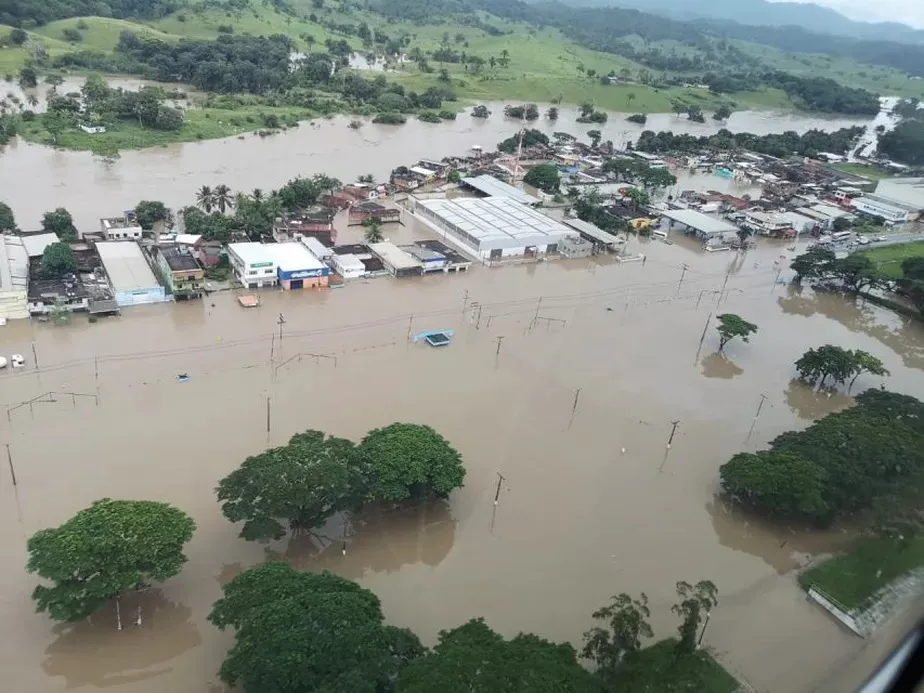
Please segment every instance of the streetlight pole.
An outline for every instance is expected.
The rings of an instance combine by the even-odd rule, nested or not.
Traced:
[[[699,649],[703,640],[705,632],[709,622],[711,614],[711,609],[706,614],[704,621],[704,624],[697,642],[697,649]]]

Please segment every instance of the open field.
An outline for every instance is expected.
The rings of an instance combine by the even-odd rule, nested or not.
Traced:
[[[918,535],[906,544],[883,538],[868,539],[849,552],[822,563],[802,573],[798,579],[805,589],[816,586],[849,609],[857,608],[880,589],[908,572],[924,565],[924,537]]]
[[[909,257],[924,257],[924,241],[920,242],[885,246],[868,250],[862,252],[876,264],[879,274],[885,278],[898,279],[902,277],[901,262]]]
[[[884,169],[875,166],[859,163],[844,162],[833,164],[832,168],[842,172],[859,176],[874,180],[878,180],[890,177],[892,174]]]

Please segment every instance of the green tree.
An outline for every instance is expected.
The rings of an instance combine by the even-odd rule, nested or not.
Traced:
[[[447,182],[452,183],[460,183],[463,177],[461,172],[457,170],[451,170],[447,176]]]
[[[732,112],[731,108],[725,104],[721,104],[716,110],[713,115],[713,119],[718,121],[721,120],[727,120],[731,116]]]
[[[274,448],[246,459],[239,468],[220,481],[216,491],[224,515],[232,522],[244,522],[240,536],[248,540],[280,539],[288,530],[306,530],[321,524],[334,513],[357,505],[363,487],[354,444],[349,440],[328,436],[317,430],[309,430],[292,437],[287,446]]]
[[[110,97],[111,91],[109,86],[105,79],[101,76],[96,74],[91,74],[86,79],[81,89],[81,93],[86,108],[91,112],[99,112],[105,101]]]
[[[677,647],[679,652],[685,654],[691,654],[695,651],[697,638],[703,618],[703,612],[708,613],[717,603],[718,590],[712,581],[700,581],[694,587],[683,581],[676,583],[676,590],[681,601],[670,609],[683,620],[678,629],[680,638]]]
[[[720,468],[720,478],[723,491],[732,500],[772,516],[821,522],[825,521],[830,517],[831,509],[825,498],[825,489],[828,477],[824,469],[813,462],[793,453],[768,451],[759,451],[755,453],[738,453]]]
[[[844,258],[836,259],[832,265],[831,271],[834,277],[840,280],[845,289],[857,293],[874,287],[879,281],[877,270],[871,259],[865,253],[853,253]]]
[[[739,337],[745,342],[749,342],[749,336],[757,332],[758,328],[756,325],[747,321],[735,314],[722,314],[717,317],[719,323],[717,330],[720,336],[719,351],[723,352],[726,344],[733,339]]]
[[[215,204],[215,200],[214,193],[211,187],[204,185],[197,191],[196,198],[196,202],[197,206],[207,213],[211,213],[212,209]]]
[[[22,88],[35,88],[37,85],[37,73],[34,67],[28,65],[20,69],[19,76],[19,83]]]
[[[52,619],[67,621],[83,620],[108,601],[128,591],[141,589],[155,582],[162,582],[178,574],[186,558],[181,551],[195,531],[195,522],[181,511],[165,503],[103,499],[94,503],[57,528],[41,530],[28,539],[28,570],[53,583],[52,588],[41,584],[32,592],[38,611],[47,611]]]
[[[65,208],[59,207],[53,211],[47,212],[43,215],[42,223],[42,227],[45,232],[55,233],[62,242],[74,242],[78,240],[78,234],[71,215]]]
[[[650,197],[646,191],[638,188],[629,188],[626,195],[632,203],[634,210],[646,206],[650,203]]]
[[[557,121],[559,114],[559,109],[553,106],[548,109],[546,115],[547,118],[552,121]]]
[[[593,676],[578,663],[574,648],[569,644],[556,644],[532,634],[520,634],[508,641],[494,631],[481,619],[474,619],[463,625],[440,633],[437,645],[428,654],[411,662],[399,673],[394,685],[394,693],[432,693],[437,690],[446,693],[466,693],[473,690],[482,693],[597,693],[600,689]]]
[[[858,377],[866,372],[877,376],[888,376],[890,373],[884,366],[881,360],[865,351],[857,349],[852,352],[854,363],[854,371],[853,376],[848,386],[848,392]]]
[[[152,230],[156,222],[162,222],[169,223],[172,218],[170,210],[160,201],[152,201],[142,200],[136,206],[134,211],[138,221],[142,228],[146,230]]]
[[[582,656],[595,662],[604,681],[608,679],[624,660],[640,650],[642,638],[651,638],[653,634],[652,628],[646,619],[650,616],[647,596],[641,592],[639,599],[633,599],[625,592],[611,598],[610,604],[595,611],[592,615],[593,619],[605,622],[605,627],[595,627],[584,633],[584,646],[582,650]]]
[[[820,380],[819,385],[823,385],[829,377],[836,383],[843,384],[855,371],[855,362],[853,353],[849,350],[831,344],[807,350],[794,364],[801,379],[811,384]]]
[[[51,135],[53,145],[58,146],[60,134],[67,129],[71,122],[67,115],[54,110],[49,110],[42,118],[42,124],[47,132]]]
[[[262,564],[240,574],[224,587],[224,596],[214,604],[209,620],[220,629],[233,628],[237,637],[218,673],[222,681],[247,693],[304,693],[308,691],[347,691],[359,693],[375,693],[386,690],[404,665],[422,653],[423,649],[413,632],[385,625],[379,600],[373,593],[348,580],[326,573],[300,573],[284,563],[273,562]]]
[[[899,282],[900,287],[914,304],[919,311],[924,315],[924,257],[911,257],[904,260],[901,265],[903,277]],[[2,223],[0,223],[0,228],[2,228]]]
[[[374,217],[370,217],[362,222],[364,229],[364,237],[367,243],[379,243],[383,241],[384,237],[382,231],[382,224],[380,220]]]
[[[832,227],[833,232],[842,232],[847,230],[851,228],[852,224],[850,220],[846,217],[839,217],[833,220]]]
[[[213,191],[213,205],[218,208],[218,211],[222,214],[234,207],[233,197],[230,188],[224,184],[219,184]]]
[[[57,278],[77,271],[78,264],[73,252],[67,243],[57,242],[47,246],[43,252],[41,264],[42,275],[47,278]]]
[[[28,33],[24,29],[16,27],[10,30],[8,37],[12,46],[22,46],[28,39]]]
[[[547,193],[553,194],[558,191],[560,183],[558,167],[553,163],[537,165],[529,169],[524,177],[524,182]]]
[[[465,473],[460,454],[439,434],[427,425],[395,423],[385,427],[370,431],[360,444],[358,449],[361,459],[368,469],[369,479],[368,499],[390,502],[398,502],[406,499],[431,494],[445,498],[454,489],[462,486]]]
[[[18,227],[17,227],[14,214],[10,206],[4,202],[0,202],[0,232],[5,231],[16,231]]]
[[[823,279],[830,275],[835,259],[835,253],[831,250],[817,245],[810,248],[804,253],[793,259],[790,266],[796,273],[796,281],[804,279],[815,280]]]
[[[595,150],[598,146],[602,137],[602,134],[600,130],[592,129],[587,132],[587,135],[591,142],[591,147]]]

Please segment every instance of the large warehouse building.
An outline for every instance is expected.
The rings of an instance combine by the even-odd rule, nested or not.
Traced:
[[[530,257],[543,254],[557,252],[561,239],[573,232],[562,224],[512,198],[502,197],[467,198],[416,200],[415,213],[444,236],[475,257],[484,260],[492,260],[520,256]]]
[[[143,254],[140,246],[134,241],[104,241],[95,245],[115,295],[116,302],[119,307],[163,302],[167,300],[165,289],[158,281]]]

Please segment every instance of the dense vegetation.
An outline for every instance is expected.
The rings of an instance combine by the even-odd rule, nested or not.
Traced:
[[[827,524],[840,518],[863,514],[876,527],[901,532],[918,523],[924,484],[924,403],[912,397],[875,389],[857,395],[855,406],[843,411],[827,415],[805,430],[784,433],[772,441],[769,449],[753,453],[739,453],[719,469],[723,488],[730,497],[744,505],[784,520],[805,521]]]
[[[180,4],[171,0],[14,0],[0,5],[0,23],[18,27],[31,27],[64,18],[82,16],[96,16],[122,18],[153,18],[162,17],[174,11]]]
[[[898,104],[894,111],[903,118],[894,128],[880,137],[878,144],[878,151],[896,161],[911,165],[924,165],[924,109],[918,108],[919,104],[918,99],[909,99]]]
[[[643,131],[635,147],[639,150],[653,153],[682,152],[692,153],[707,149],[720,149],[724,150],[743,149],[782,158],[795,154],[807,156],[814,156],[821,152],[844,154],[851,150],[864,131],[863,127],[855,126],[830,132],[812,129],[801,135],[793,131],[789,131],[779,134],[757,135],[750,133],[733,133],[726,129],[719,130],[715,135],[699,137],[684,133]]]

